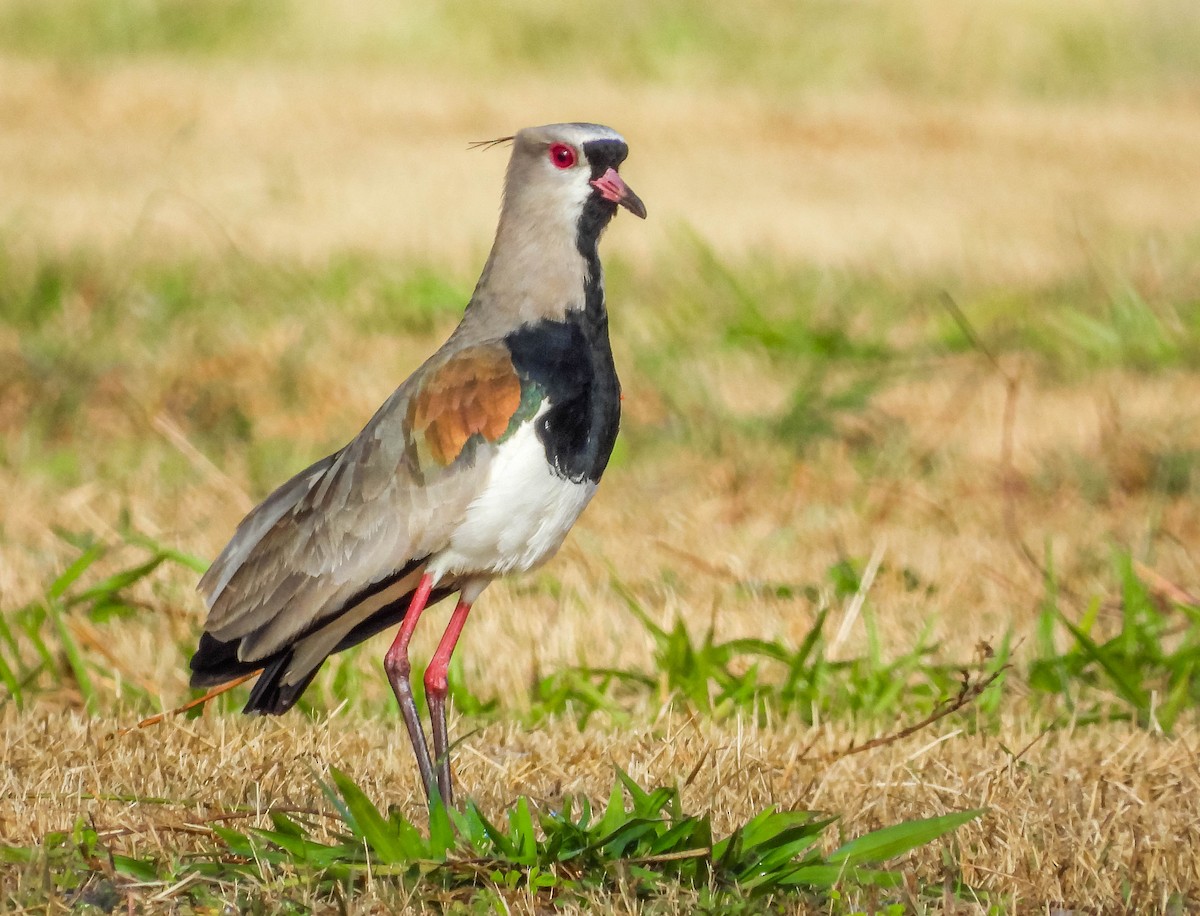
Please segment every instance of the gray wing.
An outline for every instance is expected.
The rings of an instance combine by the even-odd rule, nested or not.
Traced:
[[[267,658],[296,638],[349,614],[348,601],[444,548],[471,501],[482,491],[494,446],[518,419],[523,387],[503,342],[474,345],[426,363],[389,398],[359,435],[344,448],[297,474],[246,516],[233,537],[198,584],[210,610],[205,632],[222,643],[240,640],[236,655],[243,661]],[[331,630],[349,629],[354,619]],[[335,643],[333,632],[320,642]]]

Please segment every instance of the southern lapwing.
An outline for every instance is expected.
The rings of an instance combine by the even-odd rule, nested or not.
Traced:
[[[453,804],[446,716],[447,667],[471,607],[497,576],[533,569],[554,554],[595,491],[617,437],[621,395],[610,345],[598,240],[620,205],[643,219],[646,208],[617,173],[629,150],[621,135],[599,124],[571,123],[528,128],[515,135],[495,242],[460,323],[445,343],[395,391],[348,445],[297,474],[250,512],[198,585],[210,612],[191,666],[193,687],[211,686],[262,669],[244,712],[282,714],[296,702],[328,656],[400,624],[383,663],[411,739],[426,794]],[[456,593],[459,601],[424,676],[434,744],[432,758],[410,685],[409,643],[424,608]]]

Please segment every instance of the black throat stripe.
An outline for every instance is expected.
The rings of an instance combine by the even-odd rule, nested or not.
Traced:
[[[547,461],[559,476],[577,482],[597,482],[606,468],[618,431],[620,415],[620,389],[609,341],[606,322],[597,327],[587,311],[571,310],[562,321],[544,320],[523,326],[505,338],[523,383],[537,385],[551,406],[536,422],[536,432],[544,448]]]

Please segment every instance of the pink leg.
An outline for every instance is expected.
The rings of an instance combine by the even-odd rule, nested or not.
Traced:
[[[412,692],[410,679],[411,669],[408,647],[418,621],[427,603],[434,584],[432,577],[425,573],[421,578],[395,640],[385,655],[384,667],[402,713],[414,752],[427,798],[432,798],[434,785],[433,769],[427,742]]]
[[[442,799],[447,806],[453,806],[454,802],[450,768],[446,702],[448,691],[448,665],[472,605],[460,598],[441,640],[426,670],[424,681],[431,720],[434,751],[434,762],[437,768],[438,786]]]

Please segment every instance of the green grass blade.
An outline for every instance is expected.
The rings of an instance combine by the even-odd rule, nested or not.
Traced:
[[[353,815],[346,803],[336,789],[314,772],[313,777],[324,795],[336,809],[342,821],[351,831],[351,835],[357,837],[361,836]]]
[[[199,574],[206,572],[209,566],[209,562],[192,554],[164,545],[150,537],[136,532],[123,532],[123,538],[127,543],[145,548],[161,558],[183,566]]]
[[[643,837],[653,832],[662,822],[655,819],[639,819],[630,820],[623,824],[611,835],[603,838],[593,847],[602,850],[608,859],[619,859],[639,855],[635,851]]]
[[[429,842],[428,849],[431,859],[438,861],[444,861],[450,851],[456,847],[456,837],[451,819],[444,804],[441,800],[435,786],[433,797],[430,801],[429,828]]]
[[[805,866],[794,870],[780,877],[778,881],[779,885],[816,889],[828,889],[845,882],[850,881],[858,885],[866,885],[888,888],[903,885],[903,876],[894,872],[862,868],[850,868],[844,864],[839,865],[821,864]]]
[[[514,850],[513,859],[520,864],[527,865],[535,865],[538,859],[537,838],[534,822],[527,798],[521,795],[516,805],[509,813],[510,834]]]
[[[97,583],[69,597],[64,603],[69,607],[91,600],[107,598],[148,576],[161,565],[166,557],[158,556],[142,564],[116,573]]]
[[[15,635],[8,623],[7,614],[0,609],[0,641],[7,645],[14,655],[20,652],[20,647]]]
[[[1085,655],[1100,665],[1109,676],[1121,697],[1142,714],[1147,714],[1149,709],[1149,699],[1144,690],[1129,679],[1129,674],[1121,663],[1109,652],[1094,641],[1063,614],[1059,611],[1059,618],[1075,638]]]
[[[64,618],[64,613],[56,600],[51,600],[46,606],[49,618],[53,623],[62,645],[64,654],[81,693],[86,711],[90,714],[95,714],[98,710],[98,698],[83,656],[68,627]]]
[[[715,646],[732,657],[743,655],[758,656],[780,662],[789,663],[795,654],[779,642],[750,638],[739,638],[720,643]]]
[[[862,836],[842,846],[828,857],[830,864],[840,864],[850,867],[879,864],[931,842],[984,814],[986,809],[972,809],[942,816],[905,822],[884,828]]]
[[[660,646],[668,640],[668,633],[663,629],[653,622],[631,591],[614,575],[610,579],[610,586],[623,601],[627,608],[651,634]]]
[[[601,819],[594,827],[592,832],[595,837],[606,837],[614,833],[626,817],[624,802],[624,795],[621,782],[617,779],[614,783],[605,812]]]
[[[356,783],[340,770],[331,766],[329,770],[331,778],[352,817],[352,828],[356,836],[365,841],[379,861],[388,864],[401,864],[408,861],[404,845],[398,841],[388,822]]]
[[[24,693],[21,681],[13,667],[6,661],[3,646],[0,646],[0,680],[8,691],[10,697],[19,709],[23,708],[23,697]],[[0,620],[1,627],[4,621]]]
[[[161,880],[160,868],[152,861],[136,858],[124,855],[112,854],[111,859],[114,870],[119,874],[132,878],[137,881],[150,882]]]
[[[47,597],[52,601],[57,600],[63,596],[66,592],[90,566],[106,553],[106,548],[100,544],[95,544],[90,547],[53,581],[47,590]]]
[[[517,854],[516,848],[508,837],[479,810],[473,801],[468,800],[465,813],[470,825],[467,835],[477,854],[483,855],[490,851],[507,858],[514,858]],[[491,850],[487,849],[490,843]]]
[[[305,827],[291,817],[286,813],[278,811],[272,810],[268,814],[276,831],[291,836],[302,837],[306,837],[308,832]]]
[[[232,854],[248,858],[254,858],[258,850],[256,845],[249,835],[230,828],[214,825],[212,829],[214,833],[225,845]]]

